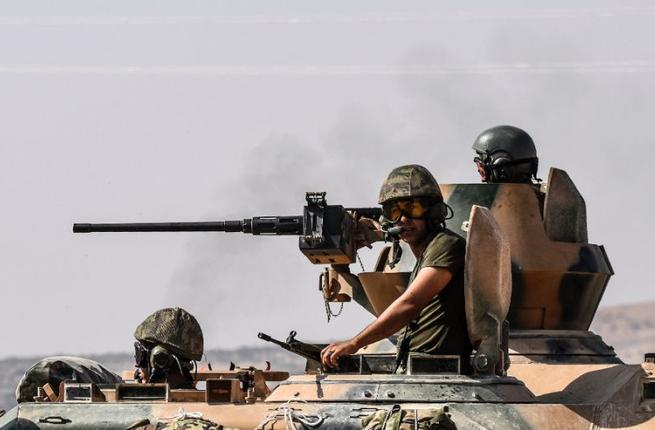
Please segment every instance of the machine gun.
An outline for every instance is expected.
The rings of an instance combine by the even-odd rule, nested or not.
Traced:
[[[307,365],[308,369],[313,366],[320,366],[325,373],[347,372],[346,373],[360,372],[361,364],[359,358],[354,356],[345,356],[338,358],[338,369],[326,369],[321,366],[321,353],[322,347],[318,345],[306,343],[295,339],[296,331],[291,331],[285,342],[283,342],[263,333],[258,333],[258,338],[277,345],[284,349],[307,359],[308,361]]]
[[[299,235],[299,249],[313,264],[348,264],[356,261],[356,246],[353,236],[359,218],[368,218],[376,220],[383,214],[381,208],[345,208],[340,205],[327,205],[325,192],[307,192],[306,197],[306,205],[303,210],[303,215],[293,216],[261,216],[240,220],[209,222],[132,223],[95,224],[85,223],[76,223],[73,227],[73,233],[110,232],[158,232],[203,231],[241,232],[256,235]]]

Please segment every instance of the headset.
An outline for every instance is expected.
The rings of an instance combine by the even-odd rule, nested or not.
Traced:
[[[516,160],[512,160],[508,153],[500,151],[493,154],[483,153],[478,152],[478,156],[474,158],[474,162],[483,168],[488,183],[500,183],[504,182],[519,183],[530,182],[533,177],[537,181],[536,175],[538,164],[538,158],[531,158]]]

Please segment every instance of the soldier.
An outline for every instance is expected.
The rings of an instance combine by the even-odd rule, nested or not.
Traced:
[[[193,316],[183,309],[179,308],[166,308],[157,311],[150,315],[136,328],[134,336],[137,340],[135,344],[135,360],[137,369],[135,373],[135,380],[142,382],[167,382],[171,388],[193,388],[193,378],[190,371],[194,369],[193,361],[201,360],[203,353],[203,335],[199,324]]]
[[[120,376],[114,373],[98,362],[80,357],[66,356],[56,356],[42,359],[29,369],[20,380],[16,389],[16,403],[33,402],[40,389],[48,383],[55,396],[60,396],[59,390],[61,382],[74,380],[81,383],[112,384],[123,382]]]
[[[467,360],[471,350],[467,331],[464,307],[463,274],[465,247],[465,240],[445,227],[447,208],[436,180],[426,168],[418,165],[406,165],[394,169],[382,185],[378,201],[383,207],[383,223],[402,227],[400,238],[408,244],[417,261],[405,292],[386,309],[376,320],[351,339],[329,345],[321,351],[322,364],[327,367],[336,367],[339,357],[354,353],[362,347],[388,337],[402,330],[397,342],[399,371],[404,369],[409,351],[436,354],[457,354]]]
[[[533,140],[524,130],[508,125],[501,125],[486,130],[478,136],[472,147],[478,155],[474,159],[482,182],[493,183],[524,183],[533,184],[533,180],[539,182],[537,178],[538,158]]]

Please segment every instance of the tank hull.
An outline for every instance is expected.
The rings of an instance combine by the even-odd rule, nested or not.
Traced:
[[[413,403],[402,404],[402,409],[410,411],[447,407],[452,421],[458,429],[655,429],[655,414],[647,411],[637,412],[624,406],[608,403],[591,405],[565,404],[518,404],[444,403]],[[362,418],[381,410],[391,410],[394,404],[368,403],[314,403],[306,404],[298,401],[289,403],[262,403],[251,405],[209,405],[201,403],[188,403],[182,408],[185,413],[201,413],[203,417],[229,428],[251,429],[260,428],[271,429],[290,428],[285,426],[285,415],[317,423],[311,428],[324,429],[362,429]],[[49,405],[31,404],[20,405],[5,414],[0,420],[0,430],[29,429],[64,429],[76,430],[101,428],[123,430],[145,419],[152,423],[165,421],[179,415],[181,410],[179,404],[140,404],[53,404]],[[291,408],[294,415],[285,414]],[[300,426],[299,421],[295,420],[296,425]]]

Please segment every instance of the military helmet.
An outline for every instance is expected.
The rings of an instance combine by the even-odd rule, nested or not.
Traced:
[[[472,147],[479,156],[474,159],[484,168],[488,182],[531,182],[531,178],[536,177],[538,166],[538,160],[534,142],[528,133],[517,127],[505,125],[488,128],[477,137]]]
[[[378,203],[384,205],[395,200],[405,199],[420,198],[426,199],[430,204],[430,209],[427,216],[435,225],[439,225],[445,222],[448,210],[446,205],[443,201],[443,197],[437,181],[425,167],[414,164],[412,165],[406,165],[394,168],[383,183],[379,194]],[[393,220],[381,219],[382,225],[393,224]]]
[[[161,309],[148,316],[135,330],[134,336],[138,341],[155,345],[162,345],[174,353],[189,360],[200,360],[203,354],[204,340],[201,328],[196,319],[184,309],[178,307]]]
[[[393,169],[384,182],[381,188],[378,200],[379,205],[394,200],[418,197],[433,198],[437,200],[443,200],[441,192],[437,182],[430,172],[425,167],[418,165],[405,165]]]

